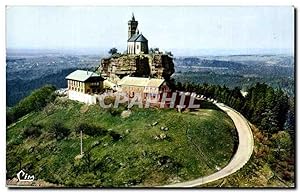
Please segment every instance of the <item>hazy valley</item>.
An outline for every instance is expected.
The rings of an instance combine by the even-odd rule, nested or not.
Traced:
[[[230,88],[238,87],[244,90],[257,82],[264,82],[275,88],[282,88],[289,96],[294,96],[294,65],[292,56],[282,55],[231,55],[227,56],[218,56],[174,57],[175,73],[171,76],[177,81],[183,82],[205,83],[219,85],[224,85]],[[19,53],[14,52],[7,55],[7,101],[7,106],[12,106],[21,99],[28,95],[31,91],[46,84],[52,84],[59,88],[65,88],[67,85],[65,80],[65,76],[75,69],[81,69],[92,70],[100,65],[101,56],[95,55],[87,55],[55,53],[42,53],[30,54],[25,52]]]

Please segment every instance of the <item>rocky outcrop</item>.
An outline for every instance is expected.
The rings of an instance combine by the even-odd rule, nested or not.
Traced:
[[[104,58],[101,60],[101,64],[97,71],[107,75],[109,77],[113,77],[116,75],[121,78],[127,75],[135,76],[140,77],[147,77],[160,78],[169,79],[174,72],[174,67],[173,58],[168,55],[164,54],[142,54],[138,55],[119,55],[108,58]]]

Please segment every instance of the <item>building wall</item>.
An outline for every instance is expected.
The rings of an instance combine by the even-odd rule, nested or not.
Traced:
[[[97,96],[95,95],[91,95],[83,93],[78,92],[73,90],[69,90],[68,93],[68,97],[70,100],[74,100],[88,104],[96,104],[97,102]]]
[[[146,42],[128,42],[127,45],[127,53],[130,54],[140,54],[142,51],[144,54],[148,54],[148,43]]]
[[[81,93],[99,93],[103,91],[103,81],[93,82],[82,82],[74,80],[68,80],[68,89],[72,91],[75,91]]]
[[[135,53],[138,54],[141,52],[141,42],[136,42],[135,45]]]
[[[156,95],[160,95],[159,96],[163,93],[161,92],[165,92],[169,93],[170,91],[169,87],[165,84],[167,83],[163,83],[160,87],[147,87],[141,86],[143,87],[138,86],[122,85],[121,88],[122,92],[124,92],[130,97],[134,97],[135,94],[138,93],[140,94],[142,98],[146,98],[148,95],[153,96],[153,99]],[[160,96],[159,98],[161,98]]]
[[[103,81],[99,82],[86,82],[85,85],[85,92],[83,93],[101,93],[103,90]]]
[[[158,87],[145,87],[144,92],[149,93],[159,93],[160,91]]]
[[[171,92],[171,90],[165,81],[161,86],[160,89],[162,92]]]
[[[74,91],[78,92],[85,93],[85,83],[83,82],[78,81],[74,80],[68,80],[68,89]]]
[[[141,50],[140,48],[141,52],[143,52],[144,54],[148,54],[149,50],[148,52],[148,42],[140,42],[141,44]]]
[[[124,92],[130,97],[134,97],[134,95],[138,93],[143,97],[144,97],[144,87],[131,86],[127,85],[123,85],[121,86],[122,92]]]
[[[128,42],[127,45],[127,53],[130,54],[135,54],[135,42]]]

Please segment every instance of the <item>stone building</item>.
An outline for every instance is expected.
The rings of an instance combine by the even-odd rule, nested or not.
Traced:
[[[93,93],[97,94],[102,92],[103,90],[103,81],[104,79],[98,74],[94,72],[82,70],[77,70],[71,73],[66,77],[68,85],[68,90],[74,91],[82,93],[93,94]]]
[[[138,28],[138,21],[136,21],[134,15],[132,15],[132,19],[128,21],[128,29],[127,50],[127,54],[116,55],[101,59],[101,63],[97,70],[99,72],[105,77],[107,77],[114,82],[115,77],[122,78],[128,75],[138,77],[146,77],[159,78],[168,80],[175,71],[174,66],[173,59],[172,55],[161,52],[153,52],[149,53],[148,45],[148,41],[143,35],[139,33]]]
[[[127,53],[130,54],[138,54],[142,53],[144,54],[148,54],[148,41],[141,33],[140,35],[138,28],[137,30],[138,22],[137,20],[136,22],[134,15],[132,15],[132,19],[128,21],[128,32],[127,49]]]
[[[120,87],[122,92],[126,93],[130,98],[134,97],[137,93],[143,98],[141,99],[146,99],[148,96],[152,99],[156,98],[159,100],[161,97],[162,93],[166,93],[170,92],[170,90],[165,80],[163,79],[150,78],[134,77],[126,76],[119,81],[118,84]]]
[[[77,70],[71,73],[66,77],[68,85],[68,97],[69,99],[78,101],[83,102],[87,104],[94,104],[98,101],[96,95],[102,93],[103,91],[103,81],[104,79],[98,74],[90,71],[78,70]]]

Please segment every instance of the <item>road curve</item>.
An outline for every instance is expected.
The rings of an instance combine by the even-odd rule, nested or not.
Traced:
[[[160,187],[171,188],[176,188],[181,187],[185,188],[199,186],[207,183],[212,182],[230,175],[234,173],[243,167],[248,161],[252,155],[254,143],[253,136],[252,132],[247,120],[238,112],[231,108],[221,103],[215,103],[218,107],[229,115],[233,121],[237,130],[238,135],[239,143],[237,150],[235,154],[227,166],[226,166],[217,172],[210,175],[206,176],[193,180],[185,182],[178,183],[162,186]]]

